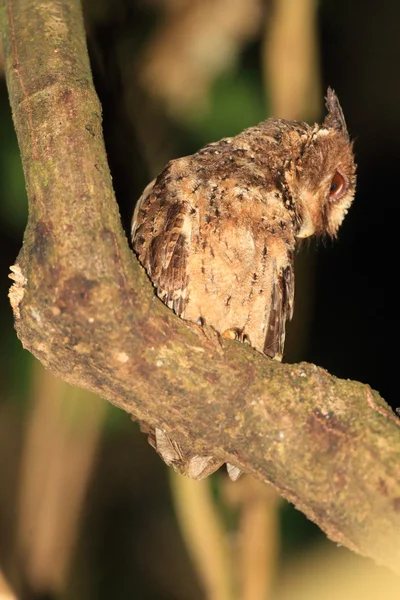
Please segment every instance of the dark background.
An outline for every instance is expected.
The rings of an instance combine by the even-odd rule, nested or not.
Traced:
[[[8,267],[14,263],[21,244],[26,215],[26,199],[17,144],[15,139],[4,79],[0,79],[0,402],[0,563],[8,580],[19,590],[22,598],[136,598],[152,600],[207,597],[180,534],[168,485],[168,472],[126,415],[92,397],[69,399],[69,386],[53,383],[15,337],[8,299]],[[369,383],[395,409],[400,403],[397,398],[397,340],[399,336],[397,265],[399,206],[398,179],[400,152],[400,3],[393,1],[367,1],[322,0],[317,11],[318,56],[321,97],[329,84],[338,94],[354,144],[358,169],[358,186],[355,200],[335,242],[319,243],[302,250],[296,293],[298,309],[290,329],[286,361],[311,361],[337,376]],[[181,115],[178,108],[168,109],[159,98],[153,98],[141,83],[143,50],[166,15],[161,1],[124,1],[85,3],[85,16],[96,87],[103,105],[106,144],[123,222],[128,231],[134,202],[145,185],[170,158],[193,152],[205,143],[234,134],[270,115],[269,90],[261,57],[266,32],[263,26],[239,45],[237,57],[230,68],[221,70],[203,90],[206,106]],[[72,548],[58,577],[37,574],[30,561],[43,529],[28,536],[24,551],[20,546],[21,499],[25,469],[45,483],[48,466],[27,468],[33,449],[42,443],[50,454],[54,451],[47,436],[63,423],[66,415],[72,431],[69,441],[76,450],[77,440],[87,439],[89,434],[76,433],[76,421],[83,428],[98,423],[85,476],[80,481],[81,497],[77,504]],[[288,505],[280,509],[281,549],[277,554],[278,574],[287,562],[325,538],[322,533]],[[59,450],[56,472],[79,461],[83,453]],[[41,400],[61,407],[54,418],[36,417]],[[35,521],[46,496],[46,486],[43,482],[35,496],[38,503],[31,518]],[[224,474],[216,474],[212,489],[218,504]],[[46,420],[36,441],[29,437],[32,426]],[[266,23],[275,3],[270,1],[261,10]],[[232,509],[218,505],[226,521]],[[68,505],[68,490],[60,495]],[[57,556],[56,544],[48,556]],[[96,417],[86,408],[93,405]]]

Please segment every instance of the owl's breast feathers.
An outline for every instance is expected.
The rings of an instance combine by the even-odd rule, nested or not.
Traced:
[[[154,182],[147,187],[136,206],[132,227],[134,249],[153,283],[160,298],[181,317],[196,322],[206,322],[220,333],[246,340],[256,349],[278,359],[282,357],[286,322],[292,316],[294,293],[293,256],[295,244],[292,216],[286,208],[268,176],[268,169],[262,171],[255,160],[248,160],[251,152],[246,141],[232,146],[229,139],[205,148],[194,156],[172,161]],[[236,164],[232,170],[232,155]]]

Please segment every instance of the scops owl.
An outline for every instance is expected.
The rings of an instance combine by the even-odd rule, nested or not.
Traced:
[[[206,146],[193,155],[170,161],[158,177],[147,186],[135,208],[132,226],[133,247],[162,301],[181,317],[199,324],[207,323],[222,335],[246,341],[257,350],[279,361],[283,355],[286,322],[293,316],[294,278],[293,266],[297,240],[314,235],[334,237],[353,200],[356,180],[353,150],[340,104],[334,90],[328,89],[326,103],[328,113],[321,125],[310,126],[304,123],[271,118],[237,135]]]

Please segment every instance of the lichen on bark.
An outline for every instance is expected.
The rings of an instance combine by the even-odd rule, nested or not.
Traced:
[[[303,363],[295,365],[278,364],[241,344],[204,336],[198,329],[180,320],[155,297],[150,283],[130,250],[120,222],[104,148],[99,101],[93,87],[79,0],[1,0],[1,35],[9,95],[22,158],[29,201],[29,219],[22,248],[14,267],[14,284],[11,295],[17,333],[24,347],[62,379],[96,392],[137,419],[161,428],[199,453],[210,454],[237,465],[272,485],[338,542],[400,573],[400,424],[380,397],[363,384],[337,379],[316,366]],[[32,36],[31,31],[41,31],[41,36]]]

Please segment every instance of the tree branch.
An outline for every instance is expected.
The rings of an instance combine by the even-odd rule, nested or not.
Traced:
[[[137,418],[165,430],[179,441],[189,440],[199,454],[212,454],[249,471],[265,482],[270,482],[334,540],[400,572],[400,424],[376,393],[360,383],[336,379],[320,368],[310,364],[281,365],[238,343],[223,341],[217,346],[190,325],[180,320],[155,297],[152,287],[130,250],[121,227],[105,153],[101,125],[101,109],[92,83],[79,0],[1,0],[0,20],[9,95],[22,156],[30,207],[24,242],[14,270],[15,283],[10,294],[16,320],[16,330],[24,346],[55,374],[71,383],[94,391]]]

